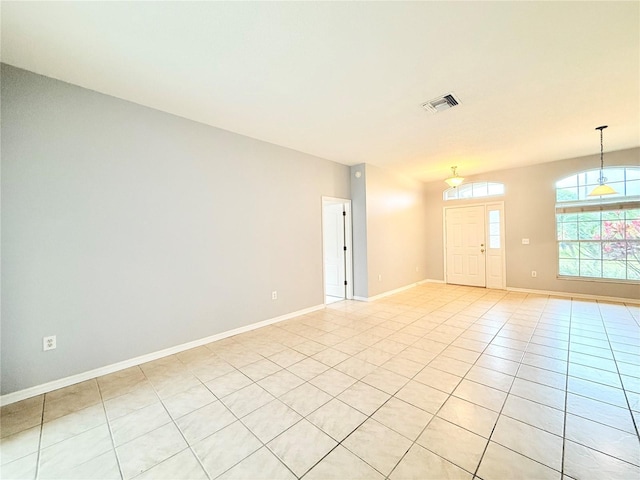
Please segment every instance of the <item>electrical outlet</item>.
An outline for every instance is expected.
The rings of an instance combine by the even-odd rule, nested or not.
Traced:
[[[277,300],[278,296],[277,291],[273,291],[271,296],[272,300]]]
[[[378,281],[381,282],[382,280],[382,276],[380,273],[378,276]]]
[[[419,272],[419,266],[416,266],[415,269],[416,272]]]
[[[43,337],[43,351],[51,350],[56,349],[57,344],[56,337],[54,334],[53,336],[51,336]]]
[[[532,272],[531,270],[531,276],[535,278],[537,277],[537,271],[533,270]]]

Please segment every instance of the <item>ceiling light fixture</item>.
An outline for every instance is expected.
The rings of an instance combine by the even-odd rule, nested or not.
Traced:
[[[608,127],[607,125],[601,126],[595,128],[600,131],[600,144],[601,148],[600,157],[600,170],[599,185],[590,192],[587,196],[601,196],[606,195],[617,194],[618,192],[608,185],[605,184],[606,180],[607,180],[603,173],[604,164],[603,159],[603,130]]]
[[[452,166],[451,169],[453,174],[452,177],[446,179],[445,181],[450,187],[455,188],[460,185],[464,181],[464,177],[461,177],[457,175],[457,166]]]

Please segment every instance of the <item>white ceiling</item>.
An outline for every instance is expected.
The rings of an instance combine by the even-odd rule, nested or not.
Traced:
[[[640,146],[640,2],[241,2],[1,2],[2,62],[204,123],[350,165],[364,162],[395,170],[425,181],[444,178],[455,164],[461,175],[599,153],[599,134],[593,128],[606,123],[605,151]],[[436,115],[421,110],[421,102],[454,91],[462,105]]]

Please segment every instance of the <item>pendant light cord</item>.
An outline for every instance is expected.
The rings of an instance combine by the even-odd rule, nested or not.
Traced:
[[[596,127],[596,130],[600,130],[601,155],[600,158],[601,161],[599,185],[594,188],[587,196],[590,197],[601,197],[604,195],[618,194],[611,186],[605,184],[607,179],[604,176],[604,159],[603,136],[603,129],[607,128],[606,124],[603,126]]]
[[[603,171],[604,167],[603,156],[603,130],[609,126],[605,125],[601,126],[595,128],[600,131],[601,151],[600,159],[601,161],[600,175],[599,182],[600,186],[605,184],[605,180]]]
[[[603,160],[603,129],[600,129],[601,151],[601,156],[600,154],[601,160],[601,175],[602,177],[603,169],[603,165],[604,167]]]

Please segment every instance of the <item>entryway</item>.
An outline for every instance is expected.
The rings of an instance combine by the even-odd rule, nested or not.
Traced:
[[[323,261],[325,304],[353,298],[352,275],[352,261],[351,204],[351,200],[328,197],[322,197]]]
[[[505,287],[504,232],[504,202],[499,202],[457,207],[445,207],[444,211],[445,225],[445,277],[447,283],[500,289]]]

